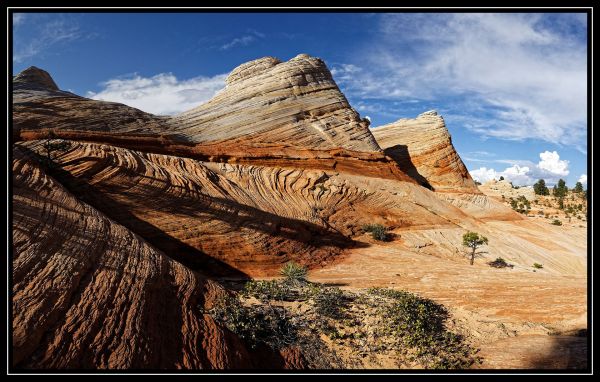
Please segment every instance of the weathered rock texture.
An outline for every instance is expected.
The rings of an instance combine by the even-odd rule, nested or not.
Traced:
[[[523,196],[530,201],[532,201],[536,199],[535,193],[532,186],[514,188],[512,184],[507,180],[499,180],[493,179],[478,187],[480,190],[487,195],[493,196],[500,199],[503,195],[506,198],[518,198],[519,196]]]
[[[13,366],[20,368],[106,368],[117,369],[146,368],[161,369],[190,368],[194,369],[213,368],[286,367],[283,357],[262,350],[260,357],[250,354],[242,341],[201,312],[201,307],[210,306],[215,297],[225,292],[218,284],[178,263],[134,233],[78,199],[46,173],[26,150],[18,146],[14,150],[13,172],[12,325]]]
[[[254,275],[275,274],[282,264],[292,259],[312,267],[332,260],[344,250],[361,244],[349,239],[364,224],[376,221],[392,227],[404,227],[428,225],[458,225],[471,220],[458,209],[440,200],[431,192],[411,183],[349,175],[333,172],[244,165],[207,163],[179,157],[146,153],[104,145],[72,142],[70,148],[53,159],[63,170],[55,176],[71,191],[182,263],[195,270],[209,269],[216,275],[241,275],[239,271]],[[41,141],[30,141],[18,146],[44,156]]]
[[[21,131],[29,131],[33,132],[50,129],[61,131],[67,130],[138,134],[169,135],[168,128],[166,122],[168,118],[155,116],[122,104],[88,99],[66,91],[61,91],[47,72],[35,67],[30,67],[13,78],[13,137],[20,139]]]
[[[453,191],[479,193],[476,186],[464,164],[453,146],[450,135],[441,116],[435,110],[420,114],[416,119],[401,119],[393,123],[376,128],[371,131],[386,154],[395,159],[399,164],[402,170],[411,176],[421,184],[436,191]]]
[[[174,126],[192,142],[222,141],[229,142],[241,142],[245,145],[254,147],[287,146],[316,149],[344,148],[356,151],[381,151],[368,128],[368,121],[360,118],[357,112],[351,108],[346,98],[340,91],[323,61],[305,54],[301,54],[284,63],[272,57],[263,58],[242,65],[232,71],[226,81],[227,87],[208,102],[173,119]]]
[[[249,352],[240,339],[218,326],[200,310],[224,292],[218,280],[276,274],[280,266],[291,259],[314,268],[342,261],[350,248],[366,247],[361,226],[377,222],[397,231],[439,228],[475,230],[484,219],[521,219],[515,212],[503,210],[478,192],[453,148],[442,118],[429,112],[414,120],[376,129],[391,158],[383,153],[364,120],[351,108],[321,60],[301,54],[285,63],[269,56],[237,67],[228,78],[226,88],[209,102],[174,118],[157,117],[124,105],[87,99],[59,90],[47,72],[31,67],[13,80],[13,202],[13,366],[20,368],[194,368],[303,367],[302,355],[290,348],[276,354],[263,349]],[[51,138],[69,145],[50,154],[52,163],[44,163],[44,140]],[[441,194],[417,185],[425,182]]]

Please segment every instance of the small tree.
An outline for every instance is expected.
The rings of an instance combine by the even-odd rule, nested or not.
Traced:
[[[49,168],[53,162],[53,158],[52,154],[57,151],[64,151],[70,148],[70,143],[66,141],[60,141],[56,142],[56,135],[51,129],[48,134],[48,138],[43,141],[42,146],[44,150],[44,156],[43,161]]]
[[[558,183],[554,186],[553,191],[553,195],[558,198],[560,198],[566,196],[568,189],[564,180],[563,179],[559,179]]]
[[[474,259],[476,254],[476,250],[483,245],[487,245],[488,239],[484,236],[478,234],[478,233],[469,231],[463,235],[463,245],[472,249],[471,250],[470,266],[474,264]]]
[[[503,176],[500,176],[499,180],[502,181],[505,179]]]
[[[574,193],[579,193],[583,191],[583,187],[581,182],[577,182],[573,190]]]
[[[549,195],[549,190],[546,185],[544,179],[540,179],[539,181],[534,184],[533,188],[536,195]]]

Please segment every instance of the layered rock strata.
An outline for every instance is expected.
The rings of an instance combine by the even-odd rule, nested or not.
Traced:
[[[244,64],[233,70],[226,81],[226,87],[207,103],[175,117],[172,122],[190,141],[197,142],[237,140],[242,137],[246,144],[255,147],[267,147],[277,145],[316,149],[326,149],[343,148],[355,151],[381,151],[368,128],[368,121],[361,118],[338,88],[324,62],[317,58],[302,54],[286,62],[270,57],[263,58]]]
[[[27,132],[34,133],[40,130],[49,130],[58,131],[69,130],[117,134],[128,133],[132,134],[173,135],[166,122],[169,118],[156,116],[122,104],[93,100],[65,91],[60,90],[49,74],[45,71],[35,67],[30,67],[13,78],[12,107],[12,133],[16,140],[20,139],[21,132]]]
[[[443,118],[435,110],[420,114],[416,119],[402,119],[390,124],[375,128],[372,132],[380,146],[384,149],[385,154],[395,159],[403,171],[414,178],[420,184],[436,191],[479,193],[477,188],[469,173],[454,147]]]
[[[203,308],[211,306],[216,298],[226,292],[217,283],[175,261],[142,238],[77,198],[43,170],[31,153],[18,146],[13,150],[12,255],[12,366],[21,369],[105,369],[214,369],[268,367],[297,367],[301,365],[264,349],[251,352],[240,339],[214,322],[210,316],[203,313]]]

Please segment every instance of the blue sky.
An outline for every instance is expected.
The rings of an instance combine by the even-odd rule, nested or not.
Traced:
[[[99,13],[77,14],[15,13],[13,17],[13,75],[33,64],[48,71],[61,88],[84,96],[124,103],[157,114],[174,114],[191,108],[209,99],[223,87],[226,74],[240,64],[264,56],[275,56],[285,61],[303,52],[322,58],[330,68],[337,83],[360,114],[371,118],[373,128],[403,118],[412,118],[424,111],[435,109],[444,116],[454,144],[474,178],[484,181],[501,175],[517,184],[530,184],[541,177],[551,184],[563,177],[570,186],[587,175],[587,89],[587,16],[581,13],[547,14],[434,14],[401,13],[387,14],[336,13],[166,13]]]

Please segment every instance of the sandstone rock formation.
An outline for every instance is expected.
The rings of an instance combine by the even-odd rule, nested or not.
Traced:
[[[265,349],[249,351],[243,341],[211,320],[201,309],[226,292],[221,286],[224,279],[240,280],[250,276],[274,276],[285,261],[294,260],[313,268],[342,261],[349,251],[370,245],[361,240],[363,224],[379,223],[396,230],[447,229],[474,229],[486,219],[521,220],[519,215],[479,193],[454,149],[442,118],[431,112],[374,130],[384,154],[364,120],[350,106],[321,60],[301,54],[285,63],[270,56],[241,65],[228,76],[225,89],[205,104],[173,118],[158,117],[121,104],[91,100],[58,89],[49,74],[37,68],[28,69],[13,79],[13,242],[13,366],[20,368],[197,368],[303,367],[302,355],[290,348],[276,353]],[[69,142],[45,163],[44,141]],[[429,185],[435,193],[416,183]]]
[[[473,193],[479,192],[469,173],[452,144],[451,138],[443,119],[436,111],[429,111],[419,115],[414,119],[401,119],[390,124],[374,128],[372,132],[380,146],[384,149],[385,153],[396,160],[404,172],[410,175],[421,184],[436,191],[455,191]]]
[[[48,72],[34,66],[32,66],[19,73],[13,80],[13,90],[24,89],[36,89],[49,92],[60,90]]]
[[[520,196],[524,196],[527,200],[532,201],[536,199],[535,193],[532,186],[530,186],[515,188],[513,186],[507,179],[501,180],[493,179],[479,186],[480,190],[487,195],[493,196],[500,199],[503,195],[506,198],[517,198]]]
[[[391,227],[406,227],[427,225],[454,226],[468,222],[470,218],[457,209],[440,200],[431,192],[411,183],[321,171],[247,165],[207,163],[168,155],[150,154],[104,145],[73,142],[70,149],[53,159],[62,170],[56,177],[76,195],[147,240],[170,256],[195,270],[210,268],[217,275],[241,275],[239,271],[255,276],[273,274],[287,261],[292,260],[312,266],[332,260],[346,249],[361,244],[349,238],[365,224],[377,221]],[[18,145],[34,155],[43,156],[42,142],[33,140]]]
[[[50,129],[59,132],[71,130],[83,132],[101,132],[143,134],[151,134],[155,135],[168,134],[167,118],[155,116],[125,105],[117,103],[91,100],[66,91],[61,91],[47,72],[35,67],[30,67],[13,78],[13,124],[12,131],[14,139],[21,140],[21,133],[39,136]]]
[[[24,369],[37,368],[62,369],[66,368],[157,369],[210,369],[262,367],[286,367],[283,357],[263,351],[262,357],[253,356],[240,339],[218,325],[200,309],[211,305],[216,295],[226,293],[217,283],[173,260],[138,236],[74,196],[40,167],[34,157],[20,146],[13,149],[13,166],[12,331],[13,366]]]
[[[356,151],[381,151],[368,128],[368,121],[361,119],[340,91],[323,61],[305,54],[301,54],[284,63],[272,57],[263,58],[244,64],[233,70],[226,81],[227,87],[205,104],[175,117],[172,122],[190,141],[197,142],[215,141],[220,142],[234,142],[252,147],[289,146],[316,149],[344,148]]]

